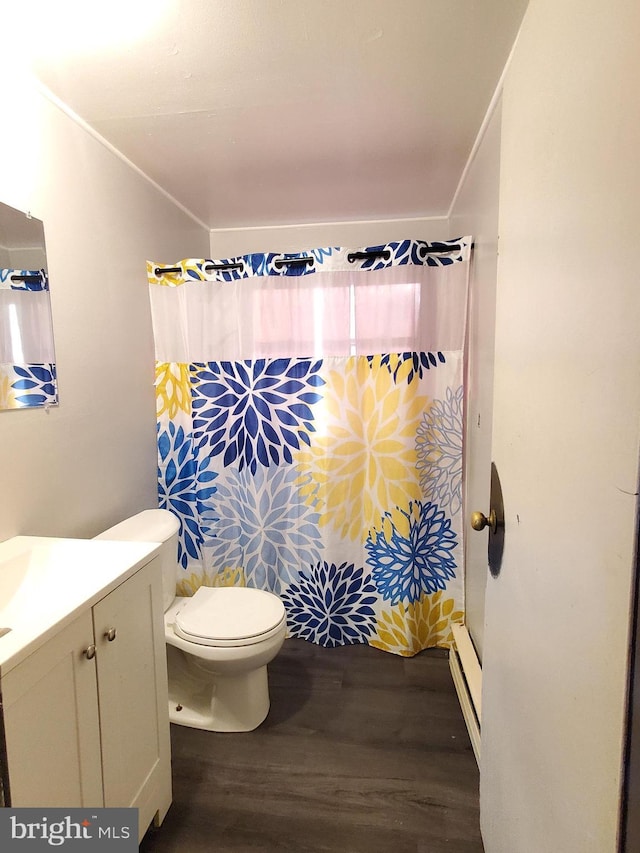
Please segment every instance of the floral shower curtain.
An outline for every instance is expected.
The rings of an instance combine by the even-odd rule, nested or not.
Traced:
[[[463,364],[470,238],[436,244],[411,240],[358,250],[327,248],[296,254],[255,254],[227,260],[184,260],[170,268],[149,262],[148,269],[155,342],[160,506],[172,510],[180,520],[178,593],[190,595],[201,585],[250,585],[278,593],[286,607],[289,634],[327,646],[364,643],[407,656],[429,646],[451,644],[451,623],[463,618],[462,533]]]

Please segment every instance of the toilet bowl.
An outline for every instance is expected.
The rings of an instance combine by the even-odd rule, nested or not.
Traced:
[[[265,720],[270,706],[266,665],[277,655],[285,639],[286,621],[284,606],[277,596],[264,590],[242,587],[200,587],[192,597],[176,597],[178,520],[169,510],[157,509],[144,511],[106,530],[95,538],[161,543],[160,556],[163,584],[164,623],[169,681],[169,717],[174,723],[212,731],[237,732],[253,730]]]

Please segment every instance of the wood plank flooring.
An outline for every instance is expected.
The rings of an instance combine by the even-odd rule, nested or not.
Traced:
[[[446,652],[432,649],[407,660],[363,645],[328,649],[290,638],[269,668],[271,708],[267,721],[255,731],[247,734],[218,734],[172,725],[174,802],[161,828],[148,830],[140,848],[143,853],[276,853],[483,853],[479,829],[478,770],[451,678]]]

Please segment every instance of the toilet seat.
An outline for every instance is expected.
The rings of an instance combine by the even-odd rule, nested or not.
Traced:
[[[240,587],[200,587],[175,614],[174,630],[176,635],[187,641],[200,645],[223,647],[234,647],[254,644],[268,639],[280,631],[286,619],[284,605],[276,595],[259,589]]]

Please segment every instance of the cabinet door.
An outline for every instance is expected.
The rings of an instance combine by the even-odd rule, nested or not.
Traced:
[[[140,827],[143,832],[158,811],[162,819],[171,799],[170,753],[165,641],[160,566],[157,557],[108,595],[93,608],[95,640],[97,647],[97,667],[105,806],[136,807],[140,810]]]
[[[10,787],[11,807],[99,807],[103,806],[99,725],[96,680],[96,661],[85,656],[84,652],[93,642],[93,628],[89,610],[1,678]]]

